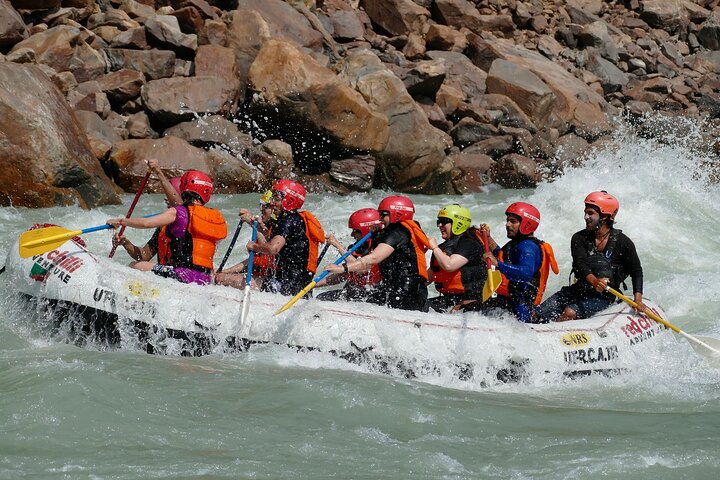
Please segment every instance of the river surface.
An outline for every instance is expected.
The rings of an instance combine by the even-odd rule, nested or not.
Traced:
[[[376,374],[320,352],[300,353],[278,346],[264,346],[238,354],[219,353],[200,358],[150,356],[140,351],[81,348],[39,335],[25,325],[28,315],[11,300],[13,289],[1,275],[0,335],[0,478],[134,479],[157,478],[378,479],[458,479],[663,478],[720,479],[720,371],[709,368],[679,336],[637,371],[611,378],[595,377],[546,383],[533,382],[476,388],[449,381],[423,382]],[[562,272],[548,283],[549,294],[568,282],[570,236],[583,227],[583,199],[588,192],[604,188],[621,200],[617,224],[635,242],[644,267],[646,296],[659,302],[672,322],[688,333],[720,337],[720,187],[708,183],[699,159],[681,147],[658,146],[636,138],[621,138],[617,147],[598,152],[591,162],[533,190],[490,189],[480,194],[457,196],[413,196],[422,226],[436,237],[435,216],[442,205],[458,202],[471,209],[474,223],[489,223],[498,241],[504,239],[504,208],[517,199],[536,204],[543,216],[537,236],[553,244]],[[85,211],[75,207],[43,209],[0,208],[0,256],[3,260],[19,234],[34,222],[51,222],[74,230],[101,224],[109,217],[124,215],[133,197],[126,194],[123,205]],[[310,195],[306,206],[345,243],[350,243],[347,215],[359,208],[376,205],[387,192],[348,196]],[[232,231],[239,206],[257,209],[258,195],[215,195],[211,205],[223,211]],[[84,236],[92,251],[110,251],[110,235],[106,230]],[[145,195],[134,215],[150,214],[163,209],[161,196]],[[240,260],[251,229],[244,229],[231,261]],[[128,231],[130,239],[142,245],[151,231]],[[120,249],[114,260],[125,263],[129,257]],[[229,239],[219,246],[220,256],[226,251]]]

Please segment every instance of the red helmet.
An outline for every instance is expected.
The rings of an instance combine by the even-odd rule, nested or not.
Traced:
[[[585,199],[584,203],[598,209],[601,215],[606,215],[610,216],[610,220],[614,220],[620,206],[619,201],[613,196],[603,190],[590,193]]]
[[[274,191],[282,192],[284,195],[281,205],[284,210],[297,210],[303,206],[306,196],[306,190],[302,185],[294,181],[284,179],[280,179],[273,184],[272,189]]]
[[[523,235],[528,235],[533,233],[538,228],[540,221],[540,213],[538,209],[532,205],[524,202],[515,202],[506,209],[505,214],[512,214],[518,216],[520,219],[520,223],[519,232]]]
[[[169,181],[173,188],[176,190],[178,194],[181,194],[181,178],[179,177],[174,177],[169,180]]]
[[[213,189],[213,185],[209,176],[203,172],[195,170],[189,170],[180,178],[180,191],[183,192],[189,191],[198,194],[201,198],[204,204],[210,200]]]
[[[373,208],[363,208],[353,213],[349,218],[348,223],[348,227],[354,230],[359,230],[364,237],[368,233],[373,225],[381,224],[379,212]]]
[[[380,203],[378,209],[379,212],[386,211],[390,213],[390,222],[393,223],[399,222],[405,220],[412,220],[414,215],[415,210],[413,202],[407,197],[398,195],[395,195],[384,198]]]

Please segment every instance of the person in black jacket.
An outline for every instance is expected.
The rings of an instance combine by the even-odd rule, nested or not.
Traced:
[[[540,321],[563,321],[588,318],[611,305],[616,298],[605,289],[608,285],[615,289],[619,289],[627,277],[631,276],[634,298],[640,312],[647,310],[643,302],[643,271],[634,243],[620,230],[613,228],[614,220],[620,205],[616,198],[605,191],[597,191],[589,194],[585,200],[585,217],[586,228],[574,234],[571,240],[571,251],[573,262],[573,272],[577,280],[574,284],[564,287],[541,304],[535,313]]]

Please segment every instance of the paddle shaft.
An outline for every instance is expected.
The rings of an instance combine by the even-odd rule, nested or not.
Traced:
[[[696,343],[713,352],[720,356],[720,351],[716,349],[699,339],[681,330],[658,315],[648,309],[643,313],[646,315],[689,340]],[[636,302],[609,286],[607,286],[606,290],[627,303],[634,308],[638,306]]]
[[[329,274],[332,273],[326,269],[305,287],[280,309],[273,315],[277,315],[287,310],[288,309],[301,298],[307,294],[315,285]],[[334,265],[338,265],[354,252],[372,236],[372,232],[369,232],[356,243],[343,255],[333,262]]]
[[[230,244],[228,248],[217,271],[217,274],[221,272],[229,257],[233,249],[238,237],[244,223],[242,220],[241,220],[236,228],[232,239]]]
[[[318,257],[316,264],[316,268],[319,267],[321,262],[327,251],[330,245],[331,244],[327,243],[326,244]]]
[[[126,215],[125,218],[130,218],[139,199],[141,195],[144,190],[150,176],[151,172],[148,170],[140,185],[140,186]],[[109,258],[113,257],[118,246],[119,245],[114,245],[111,250],[109,254]],[[119,236],[123,234],[127,225],[122,225],[118,233]]]
[[[240,326],[244,325],[249,313],[249,306],[252,275],[255,252],[251,250],[249,254],[247,269],[246,282],[244,290],[243,306],[240,321]],[[258,221],[256,219],[253,224],[253,229],[251,237],[252,241],[255,242],[257,238]]]

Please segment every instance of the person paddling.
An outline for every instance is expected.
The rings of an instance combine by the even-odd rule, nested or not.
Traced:
[[[375,240],[376,246],[370,254],[359,258],[356,262],[339,265],[330,265],[326,269],[333,273],[368,271],[373,265],[378,265],[383,278],[382,293],[382,304],[392,308],[424,311],[428,310],[427,299],[428,295],[427,284],[428,276],[425,259],[425,253],[431,246],[419,223],[413,220],[415,210],[414,205],[407,196],[393,195],[382,200],[378,208],[384,227]]]
[[[571,237],[571,253],[573,261],[573,273],[577,281],[569,286],[564,287],[541,304],[536,313],[542,321],[563,321],[588,318],[611,305],[616,298],[605,290],[608,285],[618,291],[628,276],[632,279],[634,299],[638,311],[643,312],[647,309],[642,300],[643,290],[643,271],[634,243],[620,230],[614,228],[614,221],[620,207],[619,201],[612,195],[603,190],[590,193],[584,200],[584,216],[586,227]]]
[[[139,258],[131,267],[143,271],[151,271],[157,275],[187,283],[207,284],[211,282],[211,272],[213,268],[213,259],[217,243],[227,236],[227,226],[224,218],[219,211],[205,206],[211,197],[213,185],[209,176],[203,172],[189,169],[181,178],[180,186],[182,205],[171,207],[161,214],[146,218],[113,218],[105,222],[115,227],[122,225],[132,228],[161,228],[158,239],[157,252],[159,260],[157,264]]]
[[[272,198],[272,191],[268,189],[260,198],[260,217],[258,223],[257,235],[263,241],[272,234],[272,229],[276,221],[276,217],[273,211]],[[224,269],[221,273],[216,273],[214,279],[216,284],[235,287],[236,288],[243,289],[245,285],[248,261],[248,258],[231,267]],[[254,256],[253,265],[253,271],[251,283],[254,288],[260,288],[265,278],[271,275],[271,270],[275,269],[275,258],[271,255],[258,253]],[[248,209],[241,208],[239,212],[240,219],[251,226],[258,217],[254,217]]]
[[[456,204],[444,206],[437,214],[437,225],[444,243],[438,244],[435,238],[428,239],[433,253],[430,264],[430,281],[434,281],[436,289],[441,295],[429,300],[429,307],[439,312],[447,312],[450,308],[460,307],[463,303],[480,297],[487,277],[487,272],[483,256],[483,245],[480,239],[480,232],[477,228],[471,227],[472,219],[469,209]]]
[[[491,252],[484,254],[484,258],[488,258],[492,265],[496,266],[502,275],[502,281],[496,292],[497,296],[484,302],[476,302],[465,309],[486,311],[498,308],[510,311],[522,322],[533,322],[535,306],[539,304],[545,291],[550,269],[555,273],[559,272],[552,247],[547,243],[536,238],[534,234],[540,223],[540,212],[535,206],[524,202],[515,202],[506,208],[506,235],[511,240],[501,248],[491,236],[488,237]],[[481,229],[489,231],[488,225],[482,225]]]
[[[318,294],[317,299],[325,301],[343,300],[348,301],[362,301],[372,303],[377,303],[381,302],[379,295],[382,277],[378,265],[373,265],[368,271],[348,273],[334,273],[326,277],[317,284],[315,288],[324,286],[337,284],[346,281],[343,288]],[[363,208],[352,213],[348,220],[348,226],[351,230],[351,236],[357,242],[370,232],[379,231],[383,226],[379,212],[373,208]],[[347,264],[355,262],[370,253],[375,242],[372,237],[354,252],[348,259]],[[354,243],[345,249],[332,234],[328,236],[327,242],[334,246],[342,255],[353,247]]]
[[[255,242],[249,241],[246,248],[259,254],[271,255],[275,257],[275,268],[262,284],[261,290],[292,296],[301,291],[311,280],[317,269],[318,244],[325,241],[325,234],[320,223],[312,213],[299,210],[305,202],[306,190],[300,183],[282,178],[273,184],[271,202],[273,206],[273,211],[277,218],[267,242],[260,238]]]

